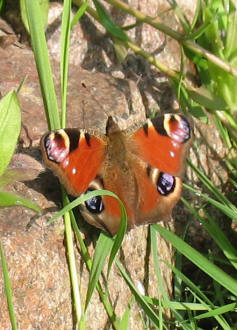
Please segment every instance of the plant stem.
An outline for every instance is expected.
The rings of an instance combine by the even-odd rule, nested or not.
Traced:
[[[230,73],[237,78],[237,69],[233,67],[227,62],[216,56],[202,47],[191,40],[186,40],[184,35],[178,32],[173,30],[167,26],[160,22],[158,17],[153,18],[130,6],[126,3],[120,0],[106,0],[106,2],[119,9],[135,17],[139,21],[150,25],[169,36],[177,41],[183,46],[184,46],[198,54],[204,57],[225,71]],[[88,6],[87,10],[89,14],[93,16],[99,22],[98,16],[95,10]],[[73,3],[80,6],[85,2],[82,0],[73,0]],[[133,44],[135,48],[139,46]],[[163,71],[159,66],[158,68]]]

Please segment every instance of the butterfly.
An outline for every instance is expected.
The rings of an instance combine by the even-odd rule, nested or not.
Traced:
[[[127,212],[129,229],[137,225],[156,222],[170,220],[172,211],[180,197],[182,188],[182,182],[181,177],[184,171],[186,156],[192,141],[193,131],[192,126],[187,118],[180,114],[165,114],[148,120],[141,126],[122,131],[112,117],[108,117],[105,135],[90,130],[67,128],[46,133],[41,140],[41,147],[44,164],[57,175],[69,194],[78,196],[92,190],[103,189],[110,190],[118,196],[123,202]],[[81,212],[87,222],[114,235],[118,230],[121,216],[119,202],[111,196],[96,196],[86,201],[81,207]]]

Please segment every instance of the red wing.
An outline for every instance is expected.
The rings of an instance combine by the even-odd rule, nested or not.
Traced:
[[[136,216],[136,225],[147,223],[152,223],[160,221],[165,221],[170,220],[172,211],[180,196],[182,187],[182,183],[180,178],[169,175],[159,171],[159,170],[151,168],[150,173],[146,173],[148,172],[144,169],[135,172],[137,182],[139,189],[139,193],[138,206]]]
[[[105,151],[106,141],[101,138],[90,135],[81,130],[73,129],[67,129],[63,130],[60,130],[46,134],[41,141],[41,147],[43,154],[44,161],[47,167],[51,168],[59,178],[69,193],[76,196],[86,191],[90,183],[100,171],[105,157]]]
[[[144,126],[136,131],[130,136],[130,140],[135,147],[134,152],[140,156],[147,163],[163,172],[176,176],[181,175],[184,165],[186,153],[191,142],[192,130],[187,119],[180,115],[165,114],[167,115],[157,117],[147,122]]]

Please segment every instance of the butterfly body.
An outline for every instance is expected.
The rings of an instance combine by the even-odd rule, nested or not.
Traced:
[[[83,130],[71,129],[60,130],[46,134],[41,141],[44,163],[55,172],[70,194],[77,196],[88,191],[99,189],[106,189],[115,193],[123,202],[127,211],[129,228],[139,224],[156,222],[160,220],[169,220],[174,206],[180,197],[182,186],[182,182],[179,177],[182,173],[186,154],[192,138],[192,130],[187,119],[179,115],[171,115],[167,114],[148,121],[141,127],[135,130],[121,131],[118,126],[109,116],[105,135]],[[117,200],[108,196],[101,196],[87,201],[81,208],[82,214],[88,222],[113,234],[117,232],[120,222],[120,208]]]

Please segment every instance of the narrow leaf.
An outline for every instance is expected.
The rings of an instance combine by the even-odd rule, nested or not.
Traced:
[[[129,38],[125,32],[117,25],[112,21],[99,1],[95,0],[93,0],[94,3],[98,13],[100,19],[102,24],[111,35],[121,40],[125,41],[129,41]]]
[[[10,281],[8,272],[6,260],[2,244],[0,241],[1,262],[3,271],[4,283],[5,290],[7,298],[8,307],[10,319],[11,321],[12,329],[15,330],[17,329],[17,323],[15,317],[12,298],[12,293]]]
[[[10,193],[1,191],[0,194],[0,207],[18,206],[22,206],[33,210],[38,213],[41,213],[41,208],[36,204],[24,198]]]
[[[237,281],[229,275],[227,274],[221,269],[212,263],[201,254],[182,240],[176,235],[155,223],[154,228],[156,230],[168,241],[181,253],[192,262],[198,266],[202,270],[205,272],[217,282],[231,292],[236,296],[237,294]]]
[[[97,242],[95,250],[94,255],[91,272],[90,273],[90,277],[89,284],[87,292],[85,307],[85,311],[87,309],[92,295],[97,284],[101,273],[105,263],[105,260],[109,253],[111,249],[113,243],[113,239],[106,234],[102,232],[101,233]]]
[[[20,106],[15,92],[11,91],[5,96],[1,99],[0,104],[0,177],[4,173],[11,159],[13,154],[16,147],[18,137],[19,137],[21,125],[21,119]]]
[[[42,19],[41,15],[41,11],[38,0],[25,0],[25,2],[27,17],[30,30],[31,39],[37,68],[40,82],[41,90],[42,95],[44,103],[46,115],[48,120],[49,129],[51,130],[60,128],[60,125],[57,100],[54,87],[53,77],[50,64],[47,46],[44,32],[44,28]]]

